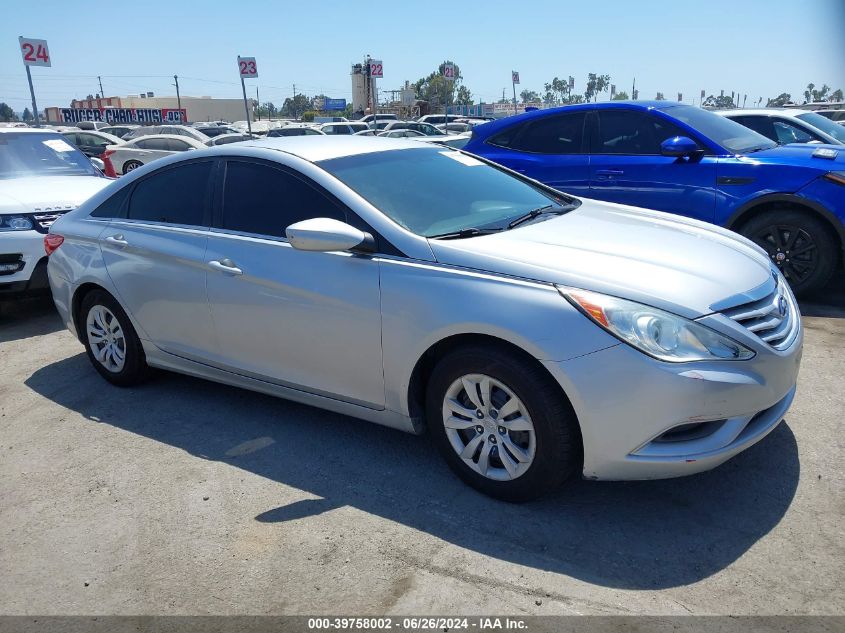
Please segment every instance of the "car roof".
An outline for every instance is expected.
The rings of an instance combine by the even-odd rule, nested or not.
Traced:
[[[42,127],[43,128],[20,127],[0,127],[0,133],[38,133],[51,132],[57,134],[61,133],[52,128],[48,128]]]
[[[201,145],[204,143],[195,138],[190,136],[171,134],[153,134],[137,137],[129,140],[128,143],[132,143],[143,140],[156,139],[172,139],[186,141],[193,141]]]
[[[767,116],[776,114],[796,119],[798,115],[807,113],[811,111],[805,110],[799,110],[783,108],[762,108],[750,109],[739,109],[721,110],[713,111],[717,114],[724,116],[751,115],[760,115]]]
[[[407,149],[418,149],[422,147],[412,139],[402,139],[381,137],[318,135],[307,136],[279,137],[239,143],[239,147],[254,147],[282,151],[312,162],[376,152]]]

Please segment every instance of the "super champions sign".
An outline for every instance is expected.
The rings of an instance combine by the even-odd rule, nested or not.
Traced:
[[[62,122],[67,123],[77,123],[81,121],[93,121],[106,122],[110,124],[127,123],[136,123],[140,124],[149,123],[181,123],[187,121],[186,109],[154,109],[132,108],[63,108],[60,110]]]

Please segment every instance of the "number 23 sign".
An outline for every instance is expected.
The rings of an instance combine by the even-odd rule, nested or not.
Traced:
[[[19,37],[20,46],[24,64],[27,66],[51,66],[51,60],[46,40]]]
[[[241,78],[256,78],[258,77],[256,61],[254,57],[240,57],[239,55],[238,60],[239,72]]]

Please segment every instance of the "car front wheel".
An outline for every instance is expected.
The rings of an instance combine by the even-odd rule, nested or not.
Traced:
[[[467,347],[453,351],[438,362],[429,381],[426,403],[428,426],[436,445],[451,468],[467,483],[485,494],[507,501],[518,502],[541,496],[562,484],[581,465],[581,442],[579,429],[574,413],[559,388],[545,369],[536,362],[505,350],[483,347]]]
[[[740,228],[739,232],[763,248],[787,280],[795,295],[804,295],[822,289],[831,279],[837,263],[837,244],[829,228],[821,221],[797,209],[781,209],[758,215],[750,220]]]

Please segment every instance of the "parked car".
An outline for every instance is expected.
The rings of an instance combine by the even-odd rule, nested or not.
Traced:
[[[233,133],[228,133],[211,138],[205,142],[205,145],[210,146],[215,146],[222,145],[256,139],[260,137],[254,136],[256,135],[250,136],[249,134]]]
[[[300,125],[288,125],[284,127],[270,130],[267,134],[267,138],[282,137],[305,136],[312,135],[324,135],[324,133],[315,127]]]
[[[143,380],[151,367],[173,370],[310,404],[414,433],[429,431],[447,462],[464,481],[495,497],[517,501],[548,492],[579,471],[589,479],[647,479],[687,475],[713,468],[762,439],[780,423],[794,396],[802,345],[801,319],[793,296],[779,271],[755,244],[723,228],[662,213],[572,197],[459,151],[398,139],[346,137],[254,141],[165,159],[122,178],[50,228],[49,281],[60,316],[82,343],[95,370],[110,383],[127,387]]]
[[[429,123],[414,121],[391,121],[384,128],[385,131],[391,131],[401,129],[408,129],[413,130],[427,136],[443,136],[446,134],[433,125]]]
[[[209,138],[213,138],[224,134],[239,133],[236,129],[225,126],[216,125],[210,126],[205,125],[203,126],[194,126],[195,129]]]
[[[435,136],[430,136],[416,137],[414,140],[439,144],[448,147],[455,149],[461,149],[465,147],[472,136],[468,133],[462,134],[455,134]]]
[[[421,132],[409,129],[396,129],[392,130],[386,130],[375,134],[378,136],[389,138],[413,138],[424,137],[425,135]]]
[[[120,145],[124,143],[123,139],[101,131],[94,131],[80,130],[78,131],[66,131],[61,134],[67,141],[81,150],[87,157],[100,157],[110,145]]]
[[[108,122],[98,121],[80,121],[74,125],[80,129],[87,130],[99,130],[109,126]]]
[[[835,272],[845,241],[845,152],[841,146],[813,145],[783,147],[737,123],[700,108],[679,104],[637,101],[578,105],[535,111],[476,127],[465,150],[499,163],[558,189],[602,200],[657,209],[719,224],[744,234],[765,249],[799,295],[823,288]]]
[[[815,113],[825,117],[841,125],[845,125],[845,109],[817,110],[816,109]]]
[[[452,122],[437,125],[436,128],[443,133],[452,134],[471,132],[473,126],[467,123],[461,122]]]
[[[104,154],[111,162],[117,174],[125,174],[148,163],[172,154],[207,147],[204,143],[186,136],[160,134],[139,137],[125,142],[119,145],[113,145],[108,147]]]
[[[353,136],[369,136],[371,137],[378,136],[380,132],[376,130],[371,129],[367,129],[359,132],[355,132]]]
[[[430,114],[419,117],[418,122],[428,123],[436,126],[437,125],[444,124],[446,121],[446,114]],[[448,115],[449,121],[453,122],[460,118],[464,118],[460,115]]]
[[[369,126],[365,123],[354,121],[349,122],[333,122],[320,125],[318,129],[325,134],[330,135],[351,135],[361,131],[368,130]]]
[[[764,109],[744,109],[715,111],[716,113],[739,123],[759,133],[780,145],[795,143],[821,143],[837,145],[845,145],[845,129],[815,112],[784,108],[768,108]]]
[[[384,121],[386,122],[398,120],[398,116],[395,114],[383,113],[379,113],[374,116],[373,114],[369,114],[364,116],[360,119],[358,121],[365,123],[372,127],[372,123],[374,119],[380,121]]]
[[[0,300],[32,293],[48,291],[44,239],[51,224],[59,217],[77,206],[111,182],[94,167],[88,157],[71,145],[58,133],[44,129],[0,127],[0,228]]]
[[[191,127],[184,125],[159,125],[157,126],[142,126],[137,128],[124,137],[124,140],[129,140],[151,135],[174,135],[188,137],[200,142],[206,141],[209,137],[201,132]]]
[[[141,126],[138,125],[129,124],[125,125],[116,125],[100,128],[99,132],[107,133],[122,139],[125,139],[128,134]]]

